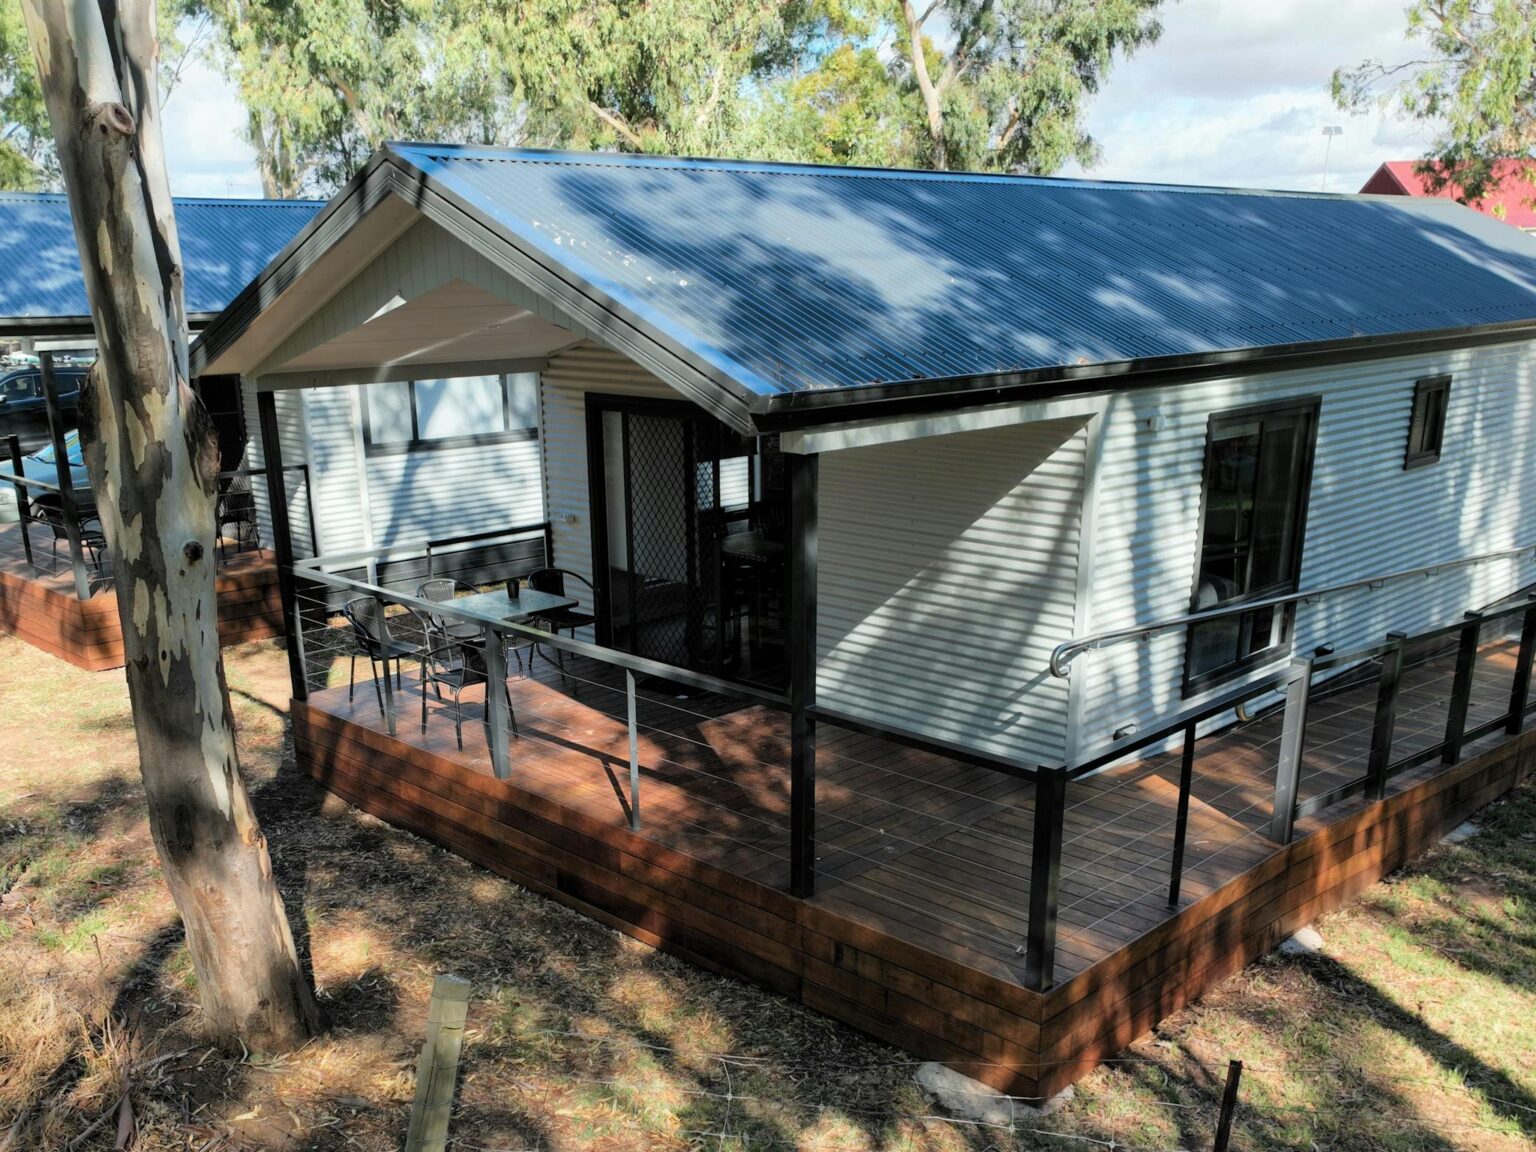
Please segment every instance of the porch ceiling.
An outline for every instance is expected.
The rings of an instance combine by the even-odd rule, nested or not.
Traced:
[[[305,372],[338,369],[450,364],[456,362],[539,361],[576,341],[577,335],[479,287],[456,280],[411,300],[386,305],[368,321],[271,368],[278,372]]]

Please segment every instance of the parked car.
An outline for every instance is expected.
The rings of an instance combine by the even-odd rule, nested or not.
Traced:
[[[36,368],[24,367],[0,373],[0,432],[11,430],[8,425],[29,425],[46,424],[46,408],[40,371]],[[77,411],[80,389],[89,369],[83,367],[62,367],[54,369],[61,414],[71,419]]]
[[[81,503],[90,504],[89,477],[83,458],[78,431],[71,430],[64,439],[71,480]],[[56,458],[53,446],[49,444],[23,457],[23,474],[26,478],[56,485],[58,481],[58,473],[55,463]],[[14,520],[17,515],[14,483],[0,483],[0,522]],[[11,467],[9,459],[0,459],[0,473],[10,474]],[[33,499],[45,493],[43,489],[33,489],[29,495]]]

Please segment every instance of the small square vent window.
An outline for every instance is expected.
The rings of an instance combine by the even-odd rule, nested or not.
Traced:
[[[1451,381],[1450,375],[1418,380],[1415,386],[1404,468],[1411,469],[1432,464],[1440,459]]]

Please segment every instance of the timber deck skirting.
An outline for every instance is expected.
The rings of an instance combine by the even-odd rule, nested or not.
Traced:
[[[84,602],[78,599],[68,577],[38,576],[19,564],[0,564],[0,629],[87,672],[123,667],[125,659],[115,591],[105,589]],[[220,635],[223,646],[282,636],[283,624],[275,562],[269,552],[234,553],[218,569],[217,588]]]
[[[669,846],[568,800],[512,781],[497,781],[448,745],[423,746],[410,720],[391,738],[348,706],[343,695],[291,704],[298,760],[302,769],[347,801],[617,929],[714,972],[740,976],[926,1059],[940,1060],[1003,1091],[1025,1097],[1050,1096],[1320,914],[1334,909],[1437,840],[1450,827],[1527,777],[1536,763],[1536,732],[1505,740],[1447,769],[1427,767],[1398,780],[1384,802],[1346,801],[1301,822],[1290,846],[1265,843],[1260,860],[1205,887],[1181,909],[1103,953],[1043,996],[966,960],[969,953],[905,931],[901,922],[838,899],[836,884],[811,900],[797,900],[773,884]]]

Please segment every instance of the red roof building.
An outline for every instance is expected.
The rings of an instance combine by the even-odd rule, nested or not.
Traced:
[[[1522,161],[1510,160],[1501,163],[1497,172],[1501,178],[1497,189],[1474,207],[1481,212],[1527,231],[1536,231],[1536,209],[1531,206],[1536,200],[1536,187],[1525,175],[1523,170],[1529,166]],[[1462,190],[1452,182],[1436,193],[1426,189],[1424,178],[1417,172],[1418,160],[1384,162],[1359,191],[1365,194],[1402,195],[1419,197],[1434,196],[1462,201]]]

